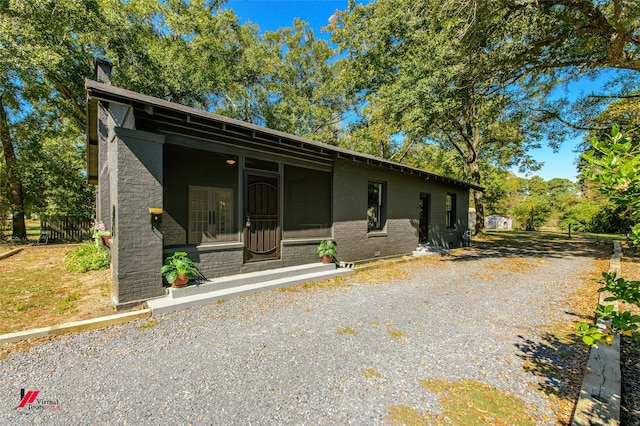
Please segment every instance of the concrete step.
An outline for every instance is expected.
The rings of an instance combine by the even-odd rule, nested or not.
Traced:
[[[315,263],[309,264],[254,272],[234,275],[216,278],[183,288],[169,288],[168,293],[169,297],[174,299],[196,295],[231,288],[277,280],[285,278],[311,274],[318,272],[331,272],[336,270],[336,265],[332,263],[330,264]]]
[[[226,300],[241,295],[245,295],[279,288],[288,287],[307,282],[318,281],[355,272],[353,269],[343,268],[336,269],[334,264],[332,268],[301,268],[302,273],[294,274],[290,270],[288,274],[264,274],[271,271],[263,271],[258,273],[244,274],[240,275],[250,275],[259,274],[263,277],[270,277],[270,280],[260,280],[255,277],[247,277],[248,281],[241,284],[241,279],[233,281],[238,285],[214,289],[216,286],[208,287],[212,291],[194,293],[173,298],[168,295],[164,298],[149,300],[147,303],[153,315],[172,312],[176,310],[207,304],[214,303],[220,300]],[[206,283],[191,287],[204,287]],[[175,290],[187,290],[185,289],[171,289]]]

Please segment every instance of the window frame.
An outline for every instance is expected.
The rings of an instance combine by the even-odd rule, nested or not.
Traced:
[[[188,204],[187,219],[188,223],[187,236],[187,244],[196,245],[237,242],[239,233],[235,227],[236,203],[235,190],[232,188],[197,185],[188,185]],[[192,206],[195,204],[201,203],[206,200],[193,199],[193,195],[198,191],[207,194],[206,199],[208,216],[203,216],[200,224],[194,222]],[[207,228],[206,233],[213,232],[212,236],[205,241],[203,237],[204,232],[198,233],[198,226],[203,224]],[[229,206],[224,205],[224,209],[219,208],[225,203],[230,203]],[[224,216],[223,223],[219,220]],[[200,235],[194,238],[195,234]]]
[[[456,195],[455,193],[448,192],[445,196],[445,227],[451,229],[456,228],[456,218],[457,214]]]
[[[386,183],[381,181],[373,180],[368,180],[367,183],[367,233],[376,232],[383,232],[385,229],[387,220],[386,215]],[[370,190],[372,185],[378,185],[378,191],[376,204],[371,203],[372,199]],[[374,225],[372,227],[372,218],[374,218]],[[372,215],[372,207],[374,215]]]

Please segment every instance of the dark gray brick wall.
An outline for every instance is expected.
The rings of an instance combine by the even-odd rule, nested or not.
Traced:
[[[197,268],[206,278],[211,279],[224,276],[239,274],[241,271],[243,263],[243,247],[239,244],[228,248],[211,246],[202,246],[198,247],[194,246],[179,247],[175,249],[164,249],[164,257],[171,256],[174,251],[183,251],[188,253],[188,257],[195,263]]]
[[[293,243],[289,242],[284,242],[281,252],[284,266],[294,266],[312,263],[319,262],[320,260],[315,249],[321,241],[309,240],[311,241]]]
[[[187,233],[185,228],[180,224],[172,217],[170,212],[165,211],[163,215],[163,220],[162,227],[165,245],[181,245],[187,243]]]
[[[431,195],[429,235],[432,243],[447,247],[458,246],[463,231],[467,229],[468,192],[457,187],[378,167],[337,159],[334,170],[333,179],[334,196],[333,200],[334,236],[338,249],[338,260],[350,262],[406,254],[415,249],[418,242],[418,201],[421,193]],[[151,227],[149,207],[163,207],[163,137],[155,134],[116,127],[108,146],[109,190],[111,205],[115,212],[112,258],[115,304],[120,305],[163,295],[162,278],[159,272],[163,259],[174,251],[170,248],[163,250],[162,235]],[[316,252],[317,240],[303,241],[285,241],[282,245],[282,260],[243,265],[243,249],[240,243],[227,246],[196,246],[179,247],[175,250],[186,251],[207,279],[260,269],[319,262]],[[368,232],[366,216],[367,198],[367,183],[369,179],[384,182],[386,190],[386,223],[382,232]],[[445,229],[445,192],[457,193],[457,223],[454,229]],[[172,218],[167,217],[167,226],[175,225]]]
[[[429,233],[429,239],[432,244],[450,248],[460,247],[462,240],[462,235],[468,228],[469,192],[457,187],[440,183],[432,183],[433,189],[431,193],[431,209]],[[446,214],[445,205],[447,192],[456,194],[456,223],[454,228],[448,228],[445,226],[446,220]]]
[[[114,230],[112,242],[112,264],[114,287],[113,299],[117,306],[164,295],[161,273],[163,241],[161,233],[151,226],[149,208],[156,207],[163,208],[162,167],[163,156],[162,152],[163,136],[150,133],[115,127],[109,149],[111,170],[111,200],[115,209],[115,221],[112,225]]]
[[[462,234],[467,228],[468,191],[455,186],[433,181],[400,172],[338,159],[334,171],[334,234],[337,245],[339,261],[355,261],[406,254],[414,250],[418,243],[418,202],[421,193],[431,195],[429,230],[430,243],[446,247],[454,247],[459,245]],[[387,217],[384,231],[368,232],[366,219],[367,197],[367,184],[369,180],[380,181],[386,183]],[[448,191],[457,194],[457,223],[454,229],[445,228],[445,195]]]

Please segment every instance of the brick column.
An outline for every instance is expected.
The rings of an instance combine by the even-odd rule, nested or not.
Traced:
[[[164,136],[151,133],[116,127],[109,143],[109,157],[111,206],[112,216],[116,217],[112,225],[112,240],[111,249],[113,281],[114,285],[112,297],[116,306],[123,308],[164,294],[161,273],[163,241],[162,234],[151,226],[149,208],[163,208],[163,150]]]

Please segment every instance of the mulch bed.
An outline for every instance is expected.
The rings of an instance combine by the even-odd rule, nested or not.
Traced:
[[[622,385],[621,425],[640,425],[640,337],[637,336],[633,338],[623,338],[621,341],[621,363]],[[621,264],[621,274],[624,279],[635,281],[640,281],[640,249],[633,250],[623,249],[624,255]],[[640,309],[626,308],[632,310],[637,314],[640,314]]]

